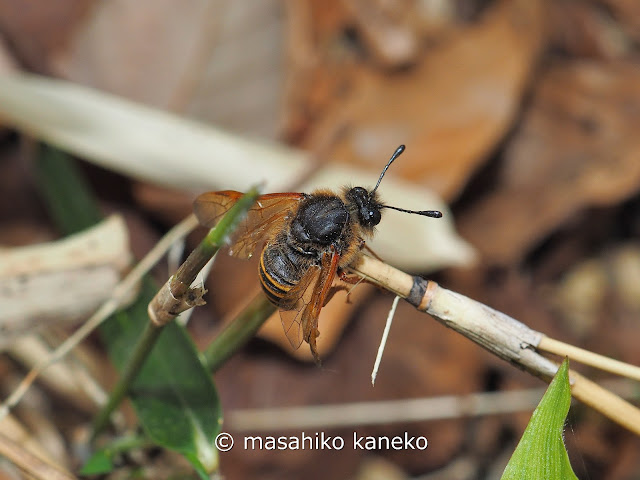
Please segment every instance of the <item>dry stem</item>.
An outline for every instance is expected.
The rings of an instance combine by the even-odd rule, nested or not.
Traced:
[[[446,326],[462,334],[497,356],[546,381],[550,381],[557,369],[557,365],[536,352],[545,335],[532,329],[512,318],[487,306],[454,292],[442,288],[434,282],[415,276],[414,277],[372,258],[362,255],[350,268],[356,273],[404,298],[418,309],[433,316]],[[571,371],[570,375],[573,396],[636,434],[640,434],[640,410],[611,392]]]
[[[51,354],[30,370],[27,375],[16,389],[0,406],[0,420],[4,417],[21,399],[38,376],[48,367],[62,358],[122,305],[123,301],[129,297],[131,290],[135,289],[140,280],[160,259],[175,241],[185,236],[198,225],[195,216],[191,215],[169,231],[114,289],[110,298],[72,335]]]
[[[54,466],[41,458],[28,451],[0,432],[0,456],[5,457],[27,474],[31,478],[51,480],[73,480],[77,478],[68,472],[63,470],[58,466]]]
[[[567,356],[573,360],[599,369],[605,371],[628,378],[640,381],[640,367],[606,357],[545,336],[536,347],[540,350],[564,357]]]
[[[110,293],[130,263],[131,256],[126,226],[121,216],[114,215],[91,228],[58,241],[0,250],[0,328],[3,332],[0,341],[0,348],[11,345],[16,338],[41,326],[84,319],[109,297]],[[132,289],[131,298],[136,293]]]
[[[446,395],[437,397],[397,400],[293,407],[250,409],[239,409],[230,412],[229,427],[234,430],[243,431],[264,431],[358,426],[436,420],[507,413],[533,410],[545,392],[544,388],[517,391],[478,393],[461,396]]]

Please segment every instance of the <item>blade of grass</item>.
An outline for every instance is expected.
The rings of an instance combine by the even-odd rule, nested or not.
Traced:
[[[82,179],[73,163],[66,154],[45,144],[41,144],[35,161],[36,165],[35,171],[37,183],[46,206],[55,224],[62,234],[67,235],[73,234],[97,224],[103,217],[87,183]]]
[[[571,467],[566,449],[563,440],[563,427],[571,403],[571,390],[569,382],[569,361],[565,359],[533,414],[529,423],[501,478],[505,480],[525,479],[538,480],[578,480]]]

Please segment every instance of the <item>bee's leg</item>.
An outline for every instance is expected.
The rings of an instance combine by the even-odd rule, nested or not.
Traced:
[[[304,327],[303,337],[305,341],[309,344],[310,350],[316,365],[321,366],[321,362],[317,350],[316,339],[320,334],[319,330],[317,327],[317,318],[315,322],[311,322],[307,323]]]
[[[344,282],[351,285],[348,289],[346,285],[339,285],[335,287],[336,291],[341,290],[346,290],[346,299],[347,303],[351,303],[350,295],[353,290],[357,285],[366,280],[362,277],[358,275],[354,274],[348,274],[343,270],[339,268],[338,273],[339,278]]]
[[[334,295],[340,291],[345,291],[347,294],[347,302],[349,302],[349,300],[348,295],[351,289],[349,288],[345,285],[333,285],[328,293],[325,301],[323,306],[327,304],[333,297]]]
[[[355,285],[359,283],[364,280],[363,277],[360,276],[356,274],[349,274],[344,271],[345,270],[339,269],[337,273],[339,277],[342,281],[346,283]],[[343,288],[345,288],[344,285]]]
[[[321,334],[317,328],[314,328],[311,333],[307,341],[308,341],[310,348],[314,361],[317,366],[321,366],[321,361],[317,351],[316,338]]]
[[[366,250],[369,254],[375,258],[380,261],[383,261],[383,259],[379,256],[369,247],[367,245],[363,245],[362,248],[362,249]]]

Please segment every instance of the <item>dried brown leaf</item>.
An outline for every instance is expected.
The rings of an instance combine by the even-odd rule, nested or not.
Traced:
[[[599,2],[610,8],[623,29],[637,41],[640,40],[640,3],[635,0],[599,0]]]
[[[552,67],[542,76],[531,106],[524,119],[522,127],[507,149],[501,176],[495,191],[469,209],[459,220],[460,230],[480,251],[488,262],[505,264],[519,260],[533,247],[572,215],[588,207],[614,205],[640,190],[640,141],[637,133],[640,128],[640,67],[630,63],[577,62]]]
[[[554,2],[550,3],[551,42],[562,51],[573,56],[582,56],[607,59],[619,58],[629,53],[632,47],[630,38],[624,34],[620,24],[602,9],[589,2],[575,1]]]
[[[91,14],[93,5],[98,2],[90,0],[61,0],[54,2],[40,2],[36,0],[9,0],[0,2],[0,31],[11,47],[19,62],[33,70],[43,73],[51,72],[53,68],[52,58],[66,49],[75,31]]]
[[[543,39],[543,2],[521,0],[497,3],[481,20],[444,43],[433,48],[415,68],[391,75],[378,72],[362,72],[357,86],[349,99],[340,101],[334,114],[328,116],[330,122],[344,118],[349,130],[331,152],[331,156],[367,168],[378,164],[380,152],[402,143],[408,144],[407,152],[394,168],[395,174],[428,187],[446,199],[454,198],[473,172],[508,129],[516,112]]]
[[[76,29],[65,48],[54,51],[48,60],[55,74],[148,104],[185,113],[193,117],[241,132],[274,138],[279,124],[273,120],[279,116],[283,64],[282,26],[283,20],[279,2],[275,0],[259,2],[241,2],[158,0],[152,5],[136,1],[99,2]]]

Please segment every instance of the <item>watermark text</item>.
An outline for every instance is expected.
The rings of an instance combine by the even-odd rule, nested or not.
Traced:
[[[329,435],[324,432],[301,432],[297,435],[279,436],[247,435],[243,437],[238,446],[242,445],[245,450],[265,450],[269,451],[288,450],[333,450],[337,451],[346,449],[361,450],[392,450],[423,451],[428,447],[427,437],[410,435],[407,431],[403,435],[387,436],[370,436],[360,435],[356,432],[349,436]],[[225,442],[216,440],[220,451],[228,451],[233,447],[234,441],[230,434],[222,433],[217,436]]]

